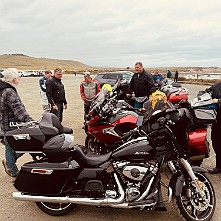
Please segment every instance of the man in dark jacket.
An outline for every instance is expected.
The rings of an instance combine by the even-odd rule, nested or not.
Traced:
[[[62,75],[62,71],[60,68],[56,68],[54,71],[54,76],[53,76],[46,81],[46,93],[48,100],[51,105],[51,113],[55,114],[60,120],[60,122],[62,122],[63,114],[63,109],[67,109],[67,102],[65,97],[65,93],[64,86],[61,81]]]
[[[15,129],[10,127],[10,122],[26,122],[34,120],[31,117],[26,111],[25,107],[22,102],[18,94],[17,93],[16,86],[18,85],[20,77],[19,76],[17,69],[11,68],[4,70],[4,77],[2,81],[0,81],[0,118],[2,130],[4,134],[9,131],[13,129]],[[14,150],[10,148],[5,138],[5,154],[6,160],[2,161],[5,171],[8,175],[12,177],[16,177],[17,176],[19,171],[16,165],[16,161],[21,155],[17,154]]]
[[[214,174],[221,173],[221,141],[220,137],[221,131],[221,82],[213,85],[210,88],[206,89],[206,91],[212,93],[213,103],[216,103],[218,107],[217,112],[216,122],[212,124],[211,136],[212,144],[214,150],[216,155],[216,167],[208,171],[212,174]]]
[[[141,62],[136,62],[135,67],[135,73],[132,78],[130,82],[130,92],[127,96],[131,97],[131,92],[134,92],[135,96],[135,102],[134,107],[136,108],[140,108],[144,105],[143,104],[149,97],[156,89],[154,83],[152,75],[144,70],[143,66]]]

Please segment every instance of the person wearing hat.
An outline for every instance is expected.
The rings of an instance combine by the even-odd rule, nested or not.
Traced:
[[[89,113],[89,109],[92,102],[95,97],[100,91],[100,85],[97,80],[92,79],[92,78],[89,71],[88,73],[88,71],[84,73],[84,80],[81,82],[80,87],[80,93],[81,97],[84,102],[84,116],[85,116]]]

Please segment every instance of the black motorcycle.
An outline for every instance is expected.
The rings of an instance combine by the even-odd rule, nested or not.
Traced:
[[[45,123],[40,125],[40,130],[44,132],[47,136],[51,136],[42,147],[42,151],[45,157],[40,160],[27,163],[22,166],[14,185],[18,192],[13,192],[13,197],[17,200],[31,201],[36,202],[37,206],[43,211],[48,214],[57,216],[65,214],[71,211],[79,204],[110,207],[117,208],[131,208],[146,209],[165,210],[165,203],[169,203],[173,197],[180,215],[186,219],[191,221],[196,220],[206,221],[211,219],[214,213],[216,205],[216,200],[213,186],[205,174],[208,171],[199,167],[191,167],[187,160],[185,153],[185,144],[181,147],[178,143],[174,132],[177,126],[182,127],[183,137],[192,123],[192,119],[187,109],[183,108],[182,111],[174,110],[166,110],[154,115],[138,130],[147,137],[140,137],[131,140],[112,151],[104,155],[92,156],[87,156],[82,150],[82,146],[74,144],[67,139],[67,135],[59,132],[58,128],[63,128],[58,124]],[[22,134],[17,133],[15,138],[28,138],[27,140],[23,139],[23,144],[20,148],[26,149],[29,141],[35,142],[36,137],[32,136],[30,128],[22,129]],[[170,169],[171,177],[168,186],[161,178],[162,168],[166,166]],[[16,143],[12,133],[6,135],[11,147]],[[161,187],[166,187],[169,191],[165,201],[161,192]],[[137,133],[138,127],[126,133]],[[39,129],[39,124],[34,126]],[[46,118],[50,122],[50,116]]]

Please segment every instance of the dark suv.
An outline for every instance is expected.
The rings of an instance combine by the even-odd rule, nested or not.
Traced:
[[[97,80],[100,84],[101,88],[104,84],[110,84],[112,86],[115,84],[118,77],[118,75],[121,80],[127,80],[129,83],[134,73],[129,71],[116,71],[114,72],[104,72],[98,73],[96,77],[95,76],[95,80]]]

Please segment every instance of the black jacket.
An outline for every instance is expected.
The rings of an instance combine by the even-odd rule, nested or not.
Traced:
[[[152,75],[144,70],[140,75],[139,73],[139,78],[137,73],[134,74],[131,80],[130,85],[130,92],[134,91],[135,95],[135,97],[141,97],[148,96],[148,98],[150,94],[156,90],[153,79]]]
[[[53,76],[47,80],[46,83],[46,94],[49,102],[52,106],[55,105],[56,102],[60,102],[66,104],[67,104],[66,98],[65,97],[65,93],[64,86],[61,81],[61,80],[56,78]]]
[[[216,83],[210,87],[211,88],[206,89],[206,91],[211,93],[212,95],[213,100],[215,98],[219,100],[218,102],[217,117],[218,118],[216,118],[219,123],[221,123],[221,81],[220,83]]]
[[[220,83],[216,83],[209,88],[205,90],[208,92],[212,92],[212,98],[214,98],[219,99],[219,103],[221,103],[221,81]]]

